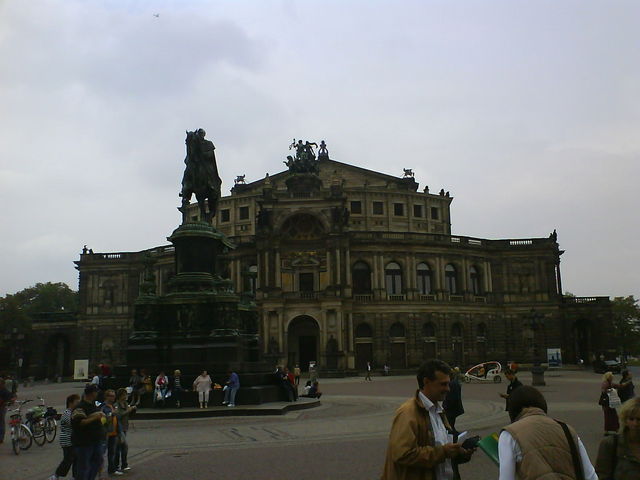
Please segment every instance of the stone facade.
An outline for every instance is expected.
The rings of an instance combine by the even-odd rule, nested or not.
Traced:
[[[235,291],[254,297],[259,311],[263,353],[275,363],[306,365],[314,359],[323,370],[347,371],[362,368],[369,359],[379,368],[385,363],[395,370],[414,366],[427,357],[438,357],[462,367],[489,360],[532,362],[536,338],[541,352],[547,347],[561,347],[565,363],[613,351],[613,344],[606,326],[611,307],[607,297],[567,299],[561,295],[560,251],[555,234],[542,238],[489,240],[451,234],[451,197],[448,192],[430,193],[428,187],[421,190],[410,173],[398,178],[325,158],[321,156],[316,173],[285,171],[252,183],[237,182],[230,195],[220,199],[214,225],[236,245],[222,260],[221,269],[232,281]],[[67,342],[74,346],[69,358],[89,358],[94,365],[101,361],[117,364],[123,362],[127,339],[133,324],[133,309],[147,253],[155,257],[156,286],[160,294],[175,271],[172,246],[133,253],[85,253],[76,264],[79,271],[81,304],[77,322],[78,339]],[[544,323],[533,333],[531,318]],[[188,215],[198,216],[195,207]]]

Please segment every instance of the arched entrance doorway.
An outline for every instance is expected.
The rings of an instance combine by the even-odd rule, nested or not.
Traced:
[[[303,371],[307,371],[309,367],[309,362],[314,361],[318,362],[319,358],[319,339],[320,333],[318,324],[313,317],[306,315],[302,315],[294,318],[289,324],[288,329],[288,364],[292,366],[298,363]]]

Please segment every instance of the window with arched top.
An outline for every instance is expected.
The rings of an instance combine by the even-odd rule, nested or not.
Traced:
[[[477,327],[477,337],[478,341],[482,341],[486,340],[487,330],[486,324],[482,323],[479,323]]]
[[[445,287],[449,294],[457,294],[458,291],[457,286],[457,272],[455,266],[451,264],[447,264],[445,268]]]
[[[428,264],[423,262],[418,264],[416,268],[417,286],[419,294],[428,294],[432,293],[432,272]]]
[[[475,266],[471,266],[469,270],[470,288],[472,293],[477,296],[482,295],[482,291],[480,277],[480,273],[479,269]]]
[[[397,323],[392,324],[389,331],[389,336],[392,337],[405,337],[405,332],[406,332],[405,328],[403,324],[399,322],[395,322]]]
[[[402,294],[402,272],[401,268],[399,264],[395,262],[391,262],[386,265],[385,271],[385,280],[386,290],[387,294],[392,295],[397,295]]]
[[[366,323],[360,323],[356,328],[355,333],[355,337],[357,338],[368,337],[372,337],[373,335],[373,331],[370,325]]]
[[[246,270],[244,276],[244,292],[254,294],[256,293],[257,285],[257,265],[250,265]]]
[[[368,264],[363,261],[358,261],[353,265],[352,272],[353,294],[366,294],[371,292],[371,270]]]
[[[425,337],[434,337],[436,336],[436,332],[435,327],[430,321],[429,323],[425,323],[422,328],[422,336]]]

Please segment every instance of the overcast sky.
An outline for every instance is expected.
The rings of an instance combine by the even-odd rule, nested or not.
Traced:
[[[451,191],[453,233],[484,238],[546,237],[555,227],[562,250],[563,288],[577,295],[640,295],[640,235],[638,183],[640,172],[640,1],[516,1],[465,0],[419,1],[150,1],[0,0],[0,296],[40,282],[62,281],[77,289],[77,273],[72,266],[85,243],[96,252],[135,251],[163,244],[180,220],[178,195],[183,167],[185,130],[203,127],[215,145],[225,195],[239,173],[252,181],[281,170],[292,138],[327,141],[332,159],[399,176],[403,167],[413,168],[422,187]]]

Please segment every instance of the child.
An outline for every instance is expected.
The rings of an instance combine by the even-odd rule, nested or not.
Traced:
[[[75,458],[74,451],[71,441],[72,430],[71,421],[71,413],[79,402],[80,398],[78,394],[72,394],[67,397],[66,402],[66,408],[61,416],[60,425],[60,437],[59,435],[60,444],[63,450],[63,459],[57,468],[54,475],[50,476],[50,480],[57,480],[61,477],[65,477],[71,467],[72,469],[73,477],[76,478]]]

